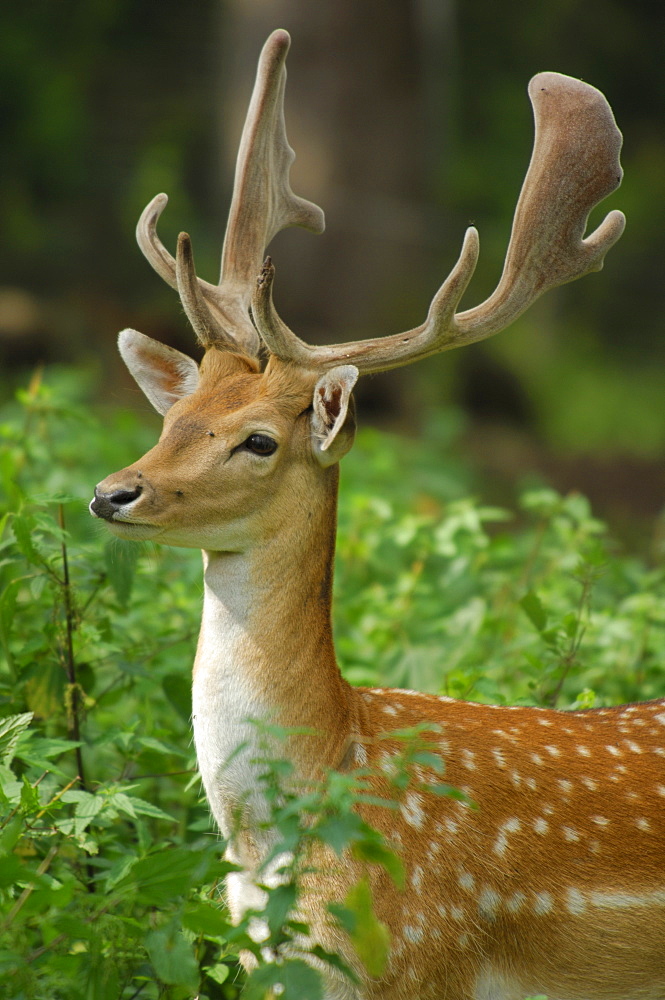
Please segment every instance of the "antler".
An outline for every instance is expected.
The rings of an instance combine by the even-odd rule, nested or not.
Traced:
[[[278,30],[270,35],[261,52],[254,90],[243,130],[237,161],[233,196],[222,254],[221,275],[217,286],[196,277],[190,239],[186,233],[180,234],[176,259],[171,256],[157,235],[156,224],[169,198],[164,194],[157,195],[143,211],[137,227],[137,240],[142,251],[156,272],[179,293],[186,313],[198,337],[205,346],[216,344],[252,355],[258,353],[260,341],[250,319],[250,307],[257,274],[267,245],[280,230],[292,225],[299,225],[319,234],[324,228],[324,214],[318,206],[293,194],[289,181],[290,167],[295,157],[286,137],[283,104],[286,75],[285,62],[291,39],[286,31]]]
[[[433,300],[425,323],[410,331],[386,337],[324,347],[311,347],[294,335],[277,315],[272,302],[274,267],[267,257],[252,304],[254,321],[269,350],[278,357],[316,371],[351,362],[364,374],[391,369],[443,351],[486,338],[509,326],[543,291],[602,268],[605,254],[619,238],[626,222],[622,212],[612,211],[590,236],[583,238],[590,210],[620,185],[622,174],[619,158],[622,138],[604,95],[590,85],[556,73],[540,73],[531,80],[528,88],[536,122],[533,154],[516,209],[503,273],[495,291],[484,303],[461,313],[454,312],[475,270],[479,249],[478,233],[473,226],[467,230],[459,260]]]

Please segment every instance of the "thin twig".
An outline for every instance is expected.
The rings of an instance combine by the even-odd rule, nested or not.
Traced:
[[[85,775],[82,751],[80,744],[80,726],[79,717],[80,701],[74,654],[73,636],[76,626],[74,604],[70,579],[65,529],[64,504],[58,504],[59,525],[63,533],[61,545],[63,568],[63,578],[62,587],[65,610],[66,636],[65,649],[65,665],[69,684],[70,702],[67,713],[67,721],[70,737],[79,744],[75,749],[78,773],[81,786],[84,791],[89,791]],[[94,879],[96,870],[88,860],[85,866],[87,875],[86,882],[88,892],[95,893]]]

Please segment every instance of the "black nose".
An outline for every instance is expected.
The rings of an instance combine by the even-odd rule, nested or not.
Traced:
[[[90,505],[90,511],[97,516],[108,520],[112,520],[115,513],[134,501],[142,494],[142,487],[138,486],[133,490],[120,490],[109,493],[100,493],[96,487],[94,498]]]

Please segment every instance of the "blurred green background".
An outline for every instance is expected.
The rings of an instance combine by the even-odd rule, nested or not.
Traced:
[[[321,0],[314,5],[288,0],[196,0],[33,0],[4,7],[0,37],[0,101],[3,135],[0,169],[0,359],[5,393],[39,362],[72,363],[94,373],[92,397],[103,383],[108,401],[149,410],[116,358],[115,335],[129,325],[192,353],[197,351],[174,293],[152,272],[135,245],[133,229],[144,204],[161,189],[171,197],[159,230],[171,248],[180,228],[192,233],[200,275],[215,281],[237,143],[260,46],[273,27],[284,26],[293,34],[286,102],[288,134],[298,156],[292,172],[294,188],[326,209],[328,229],[322,238],[295,230],[278,235],[271,250],[279,272],[276,294],[281,315],[305,339],[320,342],[390,333],[420,324],[436,288],[455,260],[468,222],[480,228],[482,260],[463,306],[480,301],[498,281],[514,206],[531,151],[532,121],[525,85],[535,72],[550,68],[585,79],[607,94],[625,138],[623,187],[593,217],[619,206],[629,216],[626,233],[600,273],[549,294],[500,338],[365,381],[360,388],[361,421],[447,444],[452,416],[489,499],[508,500],[515,484],[533,475],[561,489],[578,488],[622,531],[637,533],[661,511],[665,494],[665,297],[662,290],[665,85],[663,78],[663,11],[658,5],[610,0],[562,0],[555,5],[424,0]]]

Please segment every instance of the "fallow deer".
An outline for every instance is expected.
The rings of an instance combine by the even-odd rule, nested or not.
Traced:
[[[591,236],[583,237],[590,209],[620,184],[620,135],[604,95],[585,83],[551,72],[535,75],[528,88],[535,115],[535,146],[516,211],[505,265],[497,290],[478,307],[455,311],[477,263],[477,230],[468,229],[459,260],[434,298],[425,323],[412,331],[360,342],[313,348],[299,340],[279,318],[272,303],[273,265],[261,259],[273,235],[290,224],[322,232],[323,212],[292,193],[288,178],[293,155],[286,138],[283,108],[288,33],[276,30],[265,45],[241,143],[219,285],[196,278],[189,236],[180,234],[175,260],[156,236],[156,222],[168,199],[160,194],[144,210],[137,231],[139,245],[157,273],[176,289],[205,353],[201,364],[130,329],[119,334],[120,352],[140,387],[165,420],[161,439],[144,457],[98,484],[90,509],[120,537],[203,549],[205,586],[202,623],[193,676],[193,723],[199,767],[212,812],[223,834],[231,837],[236,807],[245,804],[247,830],[231,847],[246,871],[231,876],[227,895],[236,920],[261,895],[252,878],[269,848],[250,762],[255,735],[248,718],[311,728],[317,735],[297,738],[288,748],[297,776],[306,779],[363,763],[380,773],[387,745],[379,735],[424,722],[438,727],[428,738],[445,763],[446,781],[465,790],[478,805],[408,790],[398,812],[368,809],[368,819],[400,848],[408,876],[405,892],[377,873],[372,885],[377,914],[390,928],[393,949],[380,981],[365,975],[358,987],[342,977],[328,979],[327,998],[448,998],[452,1000],[517,1000],[538,993],[555,1000],[664,1000],[665,991],[665,701],[584,711],[496,707],[405,691],[353,688],[343,679],[336,663],[330,617],[339,461],[354,442],[352,389],[359,374],[382,371],[493,335],[513,321],[545,290],[598,269],[624,227],[623,215],[613,210]],[[330,948],[347,950],[342,934],[326,917],[329,896],[344,892],[344,877],[321,873],[309,916],[315,937]]]

